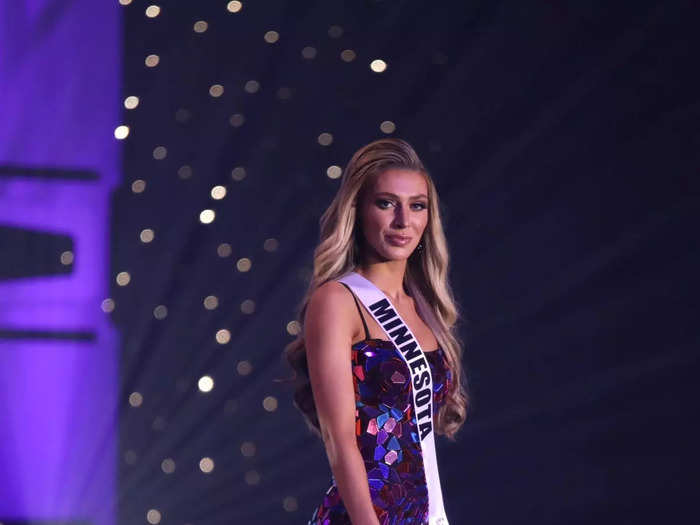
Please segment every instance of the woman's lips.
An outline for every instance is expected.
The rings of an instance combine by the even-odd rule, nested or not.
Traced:
[[[394,245],[399,246],[403,246],[410,242],[411,238],[409,237],[400,236],[392,235],[387,235],[386,238],[388,242]]]

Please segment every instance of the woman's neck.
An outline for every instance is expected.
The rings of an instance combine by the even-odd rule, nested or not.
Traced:
[[[355,270],[356,272],[369,280],[386,295],[394,306],[398,307],[411,299],[406,292],[403,285],[406,265],[406,261],[393,261],[365,264],[360,264]]]

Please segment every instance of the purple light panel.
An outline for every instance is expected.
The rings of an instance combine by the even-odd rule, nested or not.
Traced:
[[[121,7],[116,0],[108,2],[28,0],[0,3],[0,167],[15,166],[25,169],[90,170],[97,178],[80,180],[59,176],[49,178],[10,170],[0,177],[0,225],[27,230],[68,235],[73,239],[75,257],[71,274],[0,281],[0,331],[24,330],[30,335],[20,338],[0,338],[0,520],[85,521],[102,525],[113,525],[116,517],[116,460],[118,428],[118,337],[100,304],[109,294],[109,193],[120,180],[120,147],[112,132],[121,120]],[[83,333],[94,334],[94,339],[31,337],[34,332]],[[17,258],[0,245],[0,256]]]

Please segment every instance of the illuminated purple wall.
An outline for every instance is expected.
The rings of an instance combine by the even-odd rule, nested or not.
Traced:
[[[25,0],[0,4],[0,226],[20,232],[67,236],[73,241],[74,261],[70,272],[0,280],[0,398],[0,520],[40,519],[59,522],[79,520],[106,525],[114,524],[116,511],[116,460],[118,405],[118,336],[99,306],[109,294],[109,193],[120,179],[120,148],[112,133],[120,119],[121,51],[121,14],[118,2]],[[2,258],[15,256],[11,246],[0,246]]]

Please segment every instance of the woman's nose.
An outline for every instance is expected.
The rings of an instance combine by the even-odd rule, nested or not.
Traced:
[[[405,211],[400,207],[396,207],[396,209],[394,221],[396,225],[397,226],[401,226],[401,227],[405,226],[405,219],[406,221]]]

